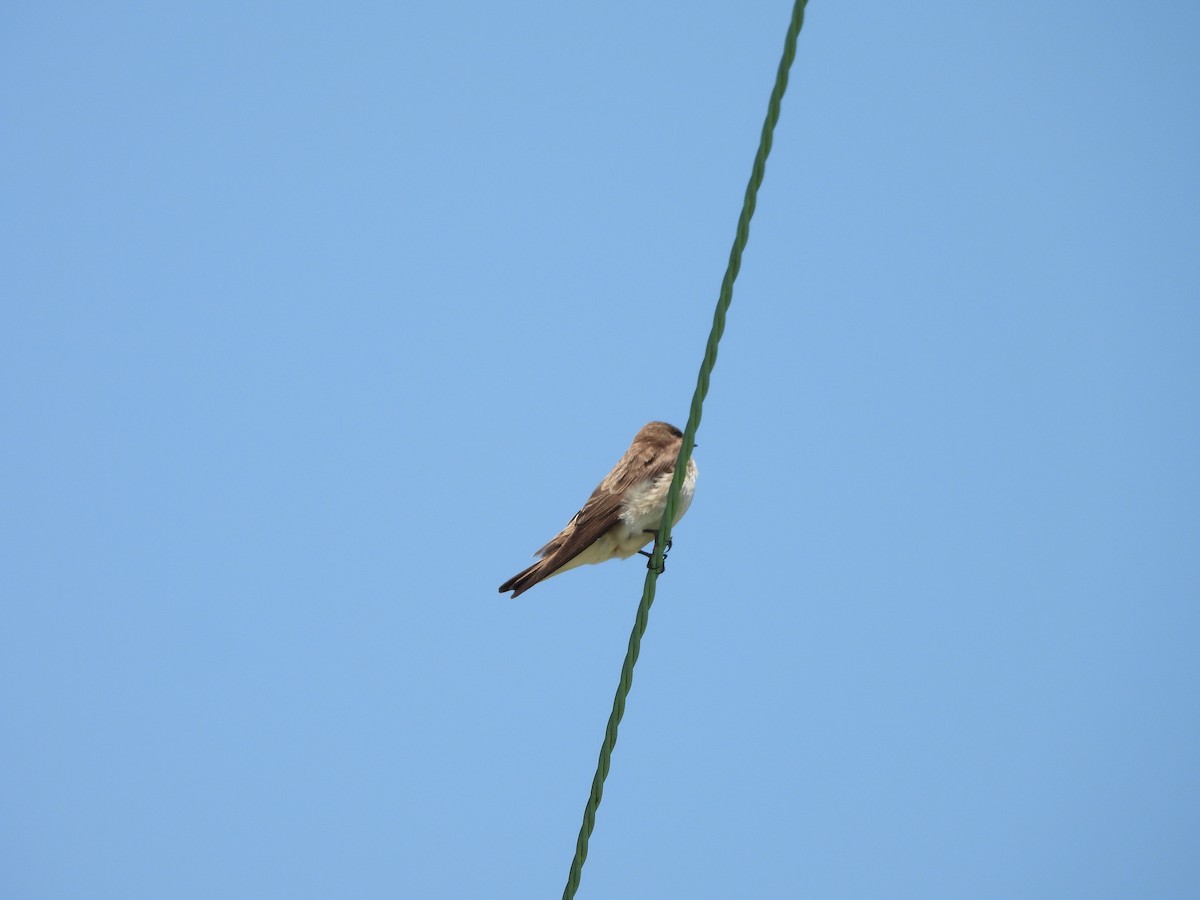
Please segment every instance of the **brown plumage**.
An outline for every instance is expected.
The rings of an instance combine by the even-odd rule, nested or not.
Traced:
[[[653,539],[653,531],[661,522],[666,496],[682,442],[682,431],[664,422],[650,422],[639,431],[629,448],[614,468],[595,490],[585,505],[556,536],[537,552],[540,560],[500,585],[500,592],[513,591],[514,598],[544,579],[576,566],[632,556]],[[690,459],[675,521],[685,513],[693,496],[696,475],[696,466]]]

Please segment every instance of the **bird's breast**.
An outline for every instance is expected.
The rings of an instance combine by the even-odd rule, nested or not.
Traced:
[[[623,500],[620,518],[624,528],[621,543],[631,554],[653,540],[653,533],[647,532],[660,526],[673,473],[668,472],[642,482],[629,489]],[[689,460],[680,492],[679,502],[672,527],[680,520],[690,507],[694,494],[698,471],[694,460]]]

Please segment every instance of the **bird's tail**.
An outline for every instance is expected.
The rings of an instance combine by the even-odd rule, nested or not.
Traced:
[[[511,578],[500,586],[499,591],[504,592],[513,591],[511,598],[515,598],[554,572],[545,565],[548,559],[542,559]]]

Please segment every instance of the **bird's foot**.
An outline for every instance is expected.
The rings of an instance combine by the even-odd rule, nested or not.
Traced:
[[[673,542],[669,539],[663,550],[661,564],[655,572],[660,575],[665,571],[665,565],[668,553],[672,547]],[[647,568],[652,569],[653,552],[648,552],[644,550],[639,550],[638,553],[648,558]],[[645,529],[644,533],[652,534],[657,539],[658,533],[658,529]]]

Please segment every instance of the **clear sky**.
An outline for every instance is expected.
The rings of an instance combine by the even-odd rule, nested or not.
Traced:
[[[9,4],[0,15],[0,485],[0,896],[15,898],[535,898],[561,895],[645,571],[639,559],[576,570],[511,601],[496,592],[575,511],[648,419],[684,422],[790,11],[790,3],[619,3]],[[579,898],[1187,898],[1200,892],[1200,10],[1186,3],[903,4],[812,3],[698,438],[699,489],[658,588]]]

